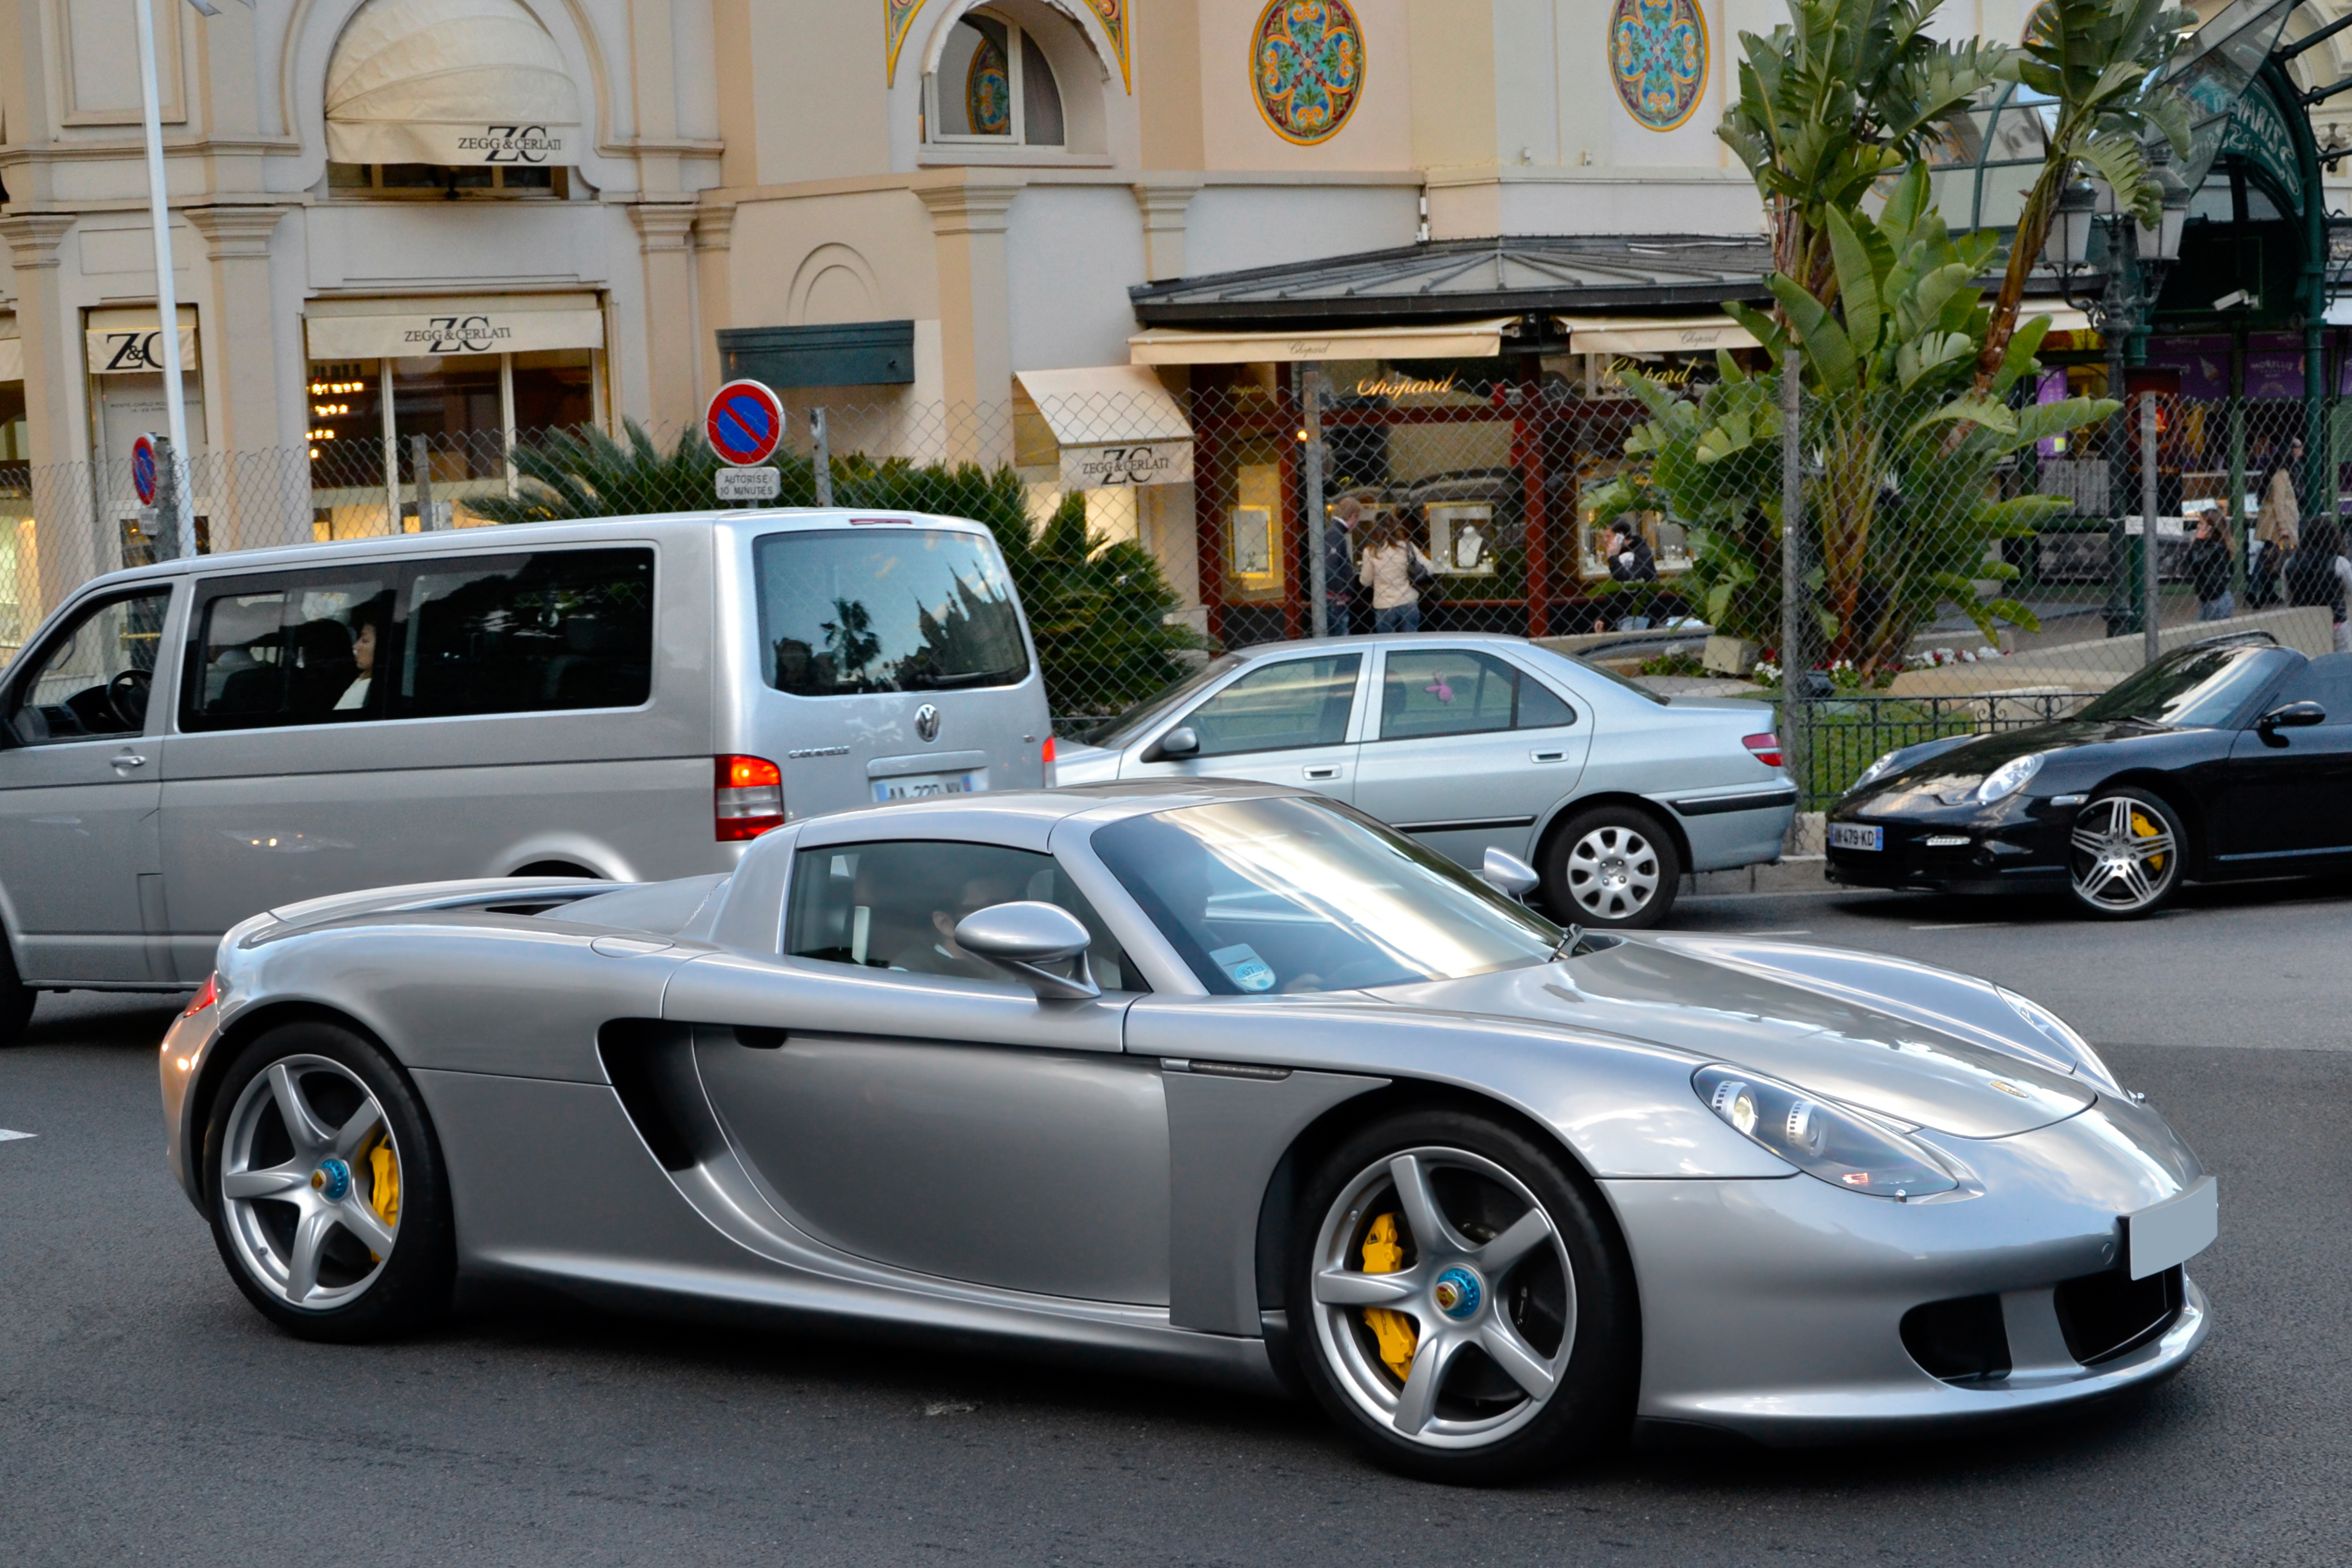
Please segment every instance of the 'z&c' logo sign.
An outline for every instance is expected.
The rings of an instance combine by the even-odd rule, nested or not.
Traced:
[[[424,345],[428,354],[480,353],[491,351],[513,334],[510,327],[494,325],[487,315],[477,314],[460,317],[457,315],[428,317],[426,328],[408,329],[404,335],[404,342]]]
[[[147,331],[112,331],[103,334],[108,351],[103,370],[107,372],[140,372],[163,370],[163,360],[158,340],[163,334],[157,329]]]
[[[545,125],[486,125],[484,135],[458,137],[457,145],[459,152],[482,153],[484,163],[541,163],[562,150],[562,137],[550,135]]]

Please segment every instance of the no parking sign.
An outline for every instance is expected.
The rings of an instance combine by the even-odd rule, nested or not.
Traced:
[[[754,380],[738,380],[722,385],[711,397],[706,418],[706,434],[713,451],[722,462],[733,466],[745,467],[764,464],[776,451],[784,434],[785,413],[776,394],[767,385]]]
[[[150,434],[142,434],[134,442],[131,455],[131,474],[135,494],[142,506],[154,506],[158,491],[158,456],[154,438]]]

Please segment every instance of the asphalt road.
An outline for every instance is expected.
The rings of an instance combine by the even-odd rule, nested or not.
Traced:
[[[1615,1457],[1542,1484],[1488,1493],[1415,1486],[1364,1468],[1311,1411],[1167,1385],[941,1354],[883,1353],[828,1340],[618,1319],[535,1298],[498,1302],[424,1341],[358,1349],[309,1345],[277,1334],[246,1306],[161,1160],[153,1049],[171,1008],[85,996],[43,998],[29,1044],[0,1054],[0,1126],[37,1136],[0,1142],[0,1563],[739,1563],[1553,1564],[2337,1563],[2352,1557],[2352,1359],[2342,1354],[2352,1290],[2345,1196],[2352,1190],[2352,897],[2329,889],[2202,898],[2154,922],[2092,929],[2035,908],[1891,895],[1803,894],[1691,902],[1678,925],[1775,931],[1914,956],[1987,975],[2059,1008],[2182,1130],[2223,1181],[2222,1239],[2192,1268],[2218,1310],[2214,1337],[2179,1379],[2102,1413],[1997,1438],[1780,1455]]]

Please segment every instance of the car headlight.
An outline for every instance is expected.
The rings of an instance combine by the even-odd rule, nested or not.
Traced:
[[[1781,1083],[1725,1064],[1700,1067],[1692,1081],[1700,1100],[1735,1130],[1810,1176],[1844,1190],[1884,1198],[1903,1199],[1955,1190],[1958,1182],[1919,1145],[1854,1113]]]
[[[1989,803],[2003,800],[2018,792],[2039,771],[2043,760],[2042,754],[2033,753],[2015,758],[2002,765],[1985,778],[1973,793],[1973,799],[1979,803]]]
[[[1900,751],[1891,751],[1881,756],[1866,767],[1848,787],[1847,794],[1854,793],[1875,782],[1893,769]]]
[[[2064,1058],[2074,1061],[2102,1087],[2117,1095],[2123,1092],[2117,1081],[2089,1042],[2052,1011],[2023,997],[1996,985],[1995,988],[2012,1011],[2046,1040],[2058,1048]]]

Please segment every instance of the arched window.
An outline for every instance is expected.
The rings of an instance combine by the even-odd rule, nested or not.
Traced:
[[[967,9],[946,24],[931,50],[933,62],[923,79],[924,142],[945,152],[967,152],[982,156],[1000,150],[1033,149],[1045,157],[1103,152],[1102,89],[1106,78],[1093,47],[1076,23],[1057,9],[1034,0],[994,0],[985,7]]]

